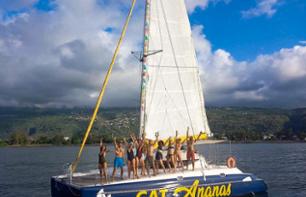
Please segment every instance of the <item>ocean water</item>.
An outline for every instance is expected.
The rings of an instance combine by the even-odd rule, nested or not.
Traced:
[[[224,164],[227,157],[230,153],[237,158],[238,167],[243,171],[253,173],[259,177],[264,179],[268,185],[268,193],[269,197],[306,197],[306,143],[302,144],[240,144],[198,145],[197,150],[205,154],[208,161],[213,163]],[[0,197],[7,197],[24,196],[39,197],[50,196],[50,176],[64,174],[66,164],[72,161],[75,157],[79,147],[40,147],[18,148],[6,147],[8,148],[0,148]],[[97,161],[98,147],[94,146],[87,146],[83,155],[78,170],[83,171],[89,170],[97,167]]]

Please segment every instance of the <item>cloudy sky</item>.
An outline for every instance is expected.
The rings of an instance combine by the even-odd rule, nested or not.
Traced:
[[[48,107],[92,105],[95,101],[99,88],[112,55],[116,41],[130,4],[127,0],[0,0],[0,106],[29,106]],[[302,0],[185,0],[190,17],[197,54],[202,74],[201,74],[207,105],[212,106],[245,106],[268,107],[306,107],[306,2]],[[137,106],[139,101],[140,77],[140,65],[130,52],[140,50],[142,43],[143,21],[144,9],[143,0],[139,0],[115,67],[103,106]]]

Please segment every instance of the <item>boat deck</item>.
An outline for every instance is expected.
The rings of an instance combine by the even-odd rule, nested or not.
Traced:
[[[98,185],[102,185],[106,184],[106,183],[103,178],[102,180],[98,172],[96,173],[92,173],[86,174],[79,176],[74,176],[72,179],[72,180],[71,184],[78,187],[91,186]],[[70,182],[69,177],[64,177],[60,179],[68,183]],[[119,181],[121,179],[117,178],[116,177],[115,181]]]
[[[78,187],[90,186],[94,186],[107,184],[111,184],[123,182],[130,182],[142,180],[145,180],[149,178],[157,178],[174,176],[182,173],[184,172],[179,172],[173,173],[167,172],[165,175],[164,173],[153,176],[153,175],[149,177],[150,176],[139,176],[139,178],[134,178],[136,179],[130,178],[130,180],[127,176],[127,172],[124,173],[124,177],[122,180],[118,175],[114,177],[114,179],[113,181],[111,176],[108,176],[108,182],[106,182],[104,178],[105,177],[101,178],[99,173],[97,170],[95,173],[81,174],[76,174],[76,176],[73,176],[71,184]],[[69,183],[70,182],[69,177],[62,177],[61,180]],[[109,175],[111,175],[111,171],[109,169]]]
[[[229,174],[234,173],[241,173],[241,171],[236,168],[228,168],[225,166],[219,166],[205,165],[204,172],[200,161],[195,162],[195,170],[191,170],[191,165],[189,165],[189,170],[180,168],[177,169],[176,172],[168,172],[167,169],[165,174],[160,168],[159,173],[153,177],[153,172],[154,171],[150,170],[151,176],[141,176],[135,179],[131,178],[129,179],[127,175],[127,169],[125,169],[123,179],[119,178],[119,171],[117,171],[117,174],[112,181],[111,173],[112,175],[112,168],[108,168],[108,182],[105,181],[104,178],[101,178],[98,170],[95,170],[88,173],[75,173],[71,181],[66,175],[59,176],[54,178],[59,179],[76,187],[86,187],[102,185],[107,185],[123,183],[136,182],[140,180],[145,181],[149,181],[163,179],[167,179],[184,177],[204,175],[206,176],[211,175],[218,175],[225,172]],[[139,174],[140,174],[140,169],[138,170]]]
[[[144,176],[137,179],[127,179],[127,173],[125,172],[123,181],[120,179],[118,174],[114,181],[106,183],[99,175],[98,170],[92,171],[89,173],[75,173],[71,181],[66,175],[52,177],[51,182],[52,187],[51,191],[53,197],[82,196],[114,196],[118,197],[135,196],[141,191],[142,191],[151,196],[162,189],[166,189],[168,194],[172,196],[173,193],[176,188],[191,188],[195,184],[196,188],[200,188],[202,192],[211,191],[215,190],[218,194],[218,196],[228,196],[228,192],[234,196],[243,196],[258,193],[266,192],[267,187],[263,180],[258,178],[251,174],[242,172],[237,168],[228,168],[225,166],[220,166],[210,165],[205,168],[202,168],[200,162],[197,162],[195,170],[177,170],[176,173],[161,173],[155,176]],[[110,173],[113,168],[109,168]]]
[[[119,175],[120,171],[121,170],[117,170],[117,172],[114,178],[114,180],[112,180],[112,176],[111,178],[113,168],[109,167],[108,170],[108,182],[105,181],[104,177],[101,177],[98,170],[95,170],[88,173],[75,173],[72,179],[71,185],[72,184],[79,187],[88,186],[100,185],[116,183],[129,181],[130,182],[141,180],[144,180],[150,178],[150,179],[154,178],[178,176],[190,172],[195,172],[191,170],[191,166],[190,165],[190,170],[186,170],[186,168],[183,172],[182,168],[178,168],[175,172],[169,172],[167,168],[166,173],[165,173],[160,169],[158,174],[157,175],[153,175],[153,171],[151,170],[150,172],[151,176],[141,176],[141,174],[138,178],[128,178],[127,171],[127,169],[124,169],[124,173],[123,178],[122,180]],[[70,182],[69,177],[65,176],[60,176],[61,181]],[[201,169],[195,169],[195,171],[199,171]],[[139,174],[140,174],[140,169],[138,170]],[[132,177],[132,173],[131,176]]]

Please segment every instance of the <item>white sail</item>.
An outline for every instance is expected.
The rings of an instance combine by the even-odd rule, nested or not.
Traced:
[[[180,137],[186,134],[187,126],[189,130],[190,135],[197,135],[201,132],[205,132],[209,135],[211,134],[207,119],[204,103],[204,99],[199,74],[199,66],[197,62],[189,21],[185,5],[184,0],[147,0],[147,6],[145,28],[145,38],[143,70],[141,107],[141,131],[145,131],[147,138],[151,139],[155,139],[155,132],[159,133],[160,139],[164,139],[175,136],[177,130]]]

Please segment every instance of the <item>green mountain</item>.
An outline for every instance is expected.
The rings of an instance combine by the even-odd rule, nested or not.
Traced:
[[[88,122],[92,110],[88,108],[69,108],[55,109],[27,108],[0,107],[0,140],[12,144],[41,143],[53,143],[57,144],[68,143],[80,143]],[[250,108],[226,107],[208,107],[207,113],[211,129],[214,133],[216,138],[228,138],[239,141],[244,140],[278,139],[287,140],[303,140],[306,136],[306,108],[296,109],[291,110],[287,109]],[[112,108],[110,109],[101,109],[90,136],[88,143],[96,143],[102,137],[107,141],[111,141],[111,135],[113,134],[119,137],[127,136],[129,132],[137,132],[138,128],[138,110],[135,108]]]

